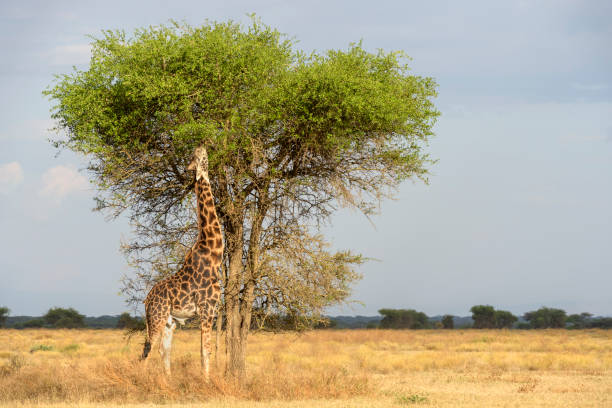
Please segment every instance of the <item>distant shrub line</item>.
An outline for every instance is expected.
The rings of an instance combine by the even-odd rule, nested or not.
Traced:
[[[295,316],[270,316],[264,325],[253,328],[275,331],[314,329],[359,329],[363,328],[396,329],[504,329],[545,329],[549,328],[586,329],[595,328],[612,329],[612,317],[595,317],[589,313],[584,313],[568,315],[563,309],[542,307],[518,317],[508,311],[496,310],[492,305],[475,305],[470,310],[472,314],[470,318],[448,315],[429,317],[425,313],[410,309],[379,309],[380,316],[343,316],[329,317],[321,323],[306,328],[307,321]],[[133,316],[126,312],[117,316],[86,317],[72,308],[51,308],[43,317],[22,316],[8,317],[9,308],[0,307],[0,327],[9,327],[18,329],[33,328],[118,328],[133,331],[143,330],[145,326],[143,318]]]
[[[26,316],[7,316],[10,309],[4,308],[0,308],[0,327],[8,327],[17,329],[36,328],[47,328],[56,329],[65,328],[69,329],[86,328],[123,328],[137,330],[144,329],[144,323],[141,318],[132,316],[126,312],[120,315],[116,316],[87,317],[81,314],[73,308],[61,308],[55,307],[48,310],[46,314],[40,317]]]
[[[564,310],[560,309],[545,307],[526,313],[520,318],[508,311],[498,310],[489,305],[475,305],[470,310],[472,315],[468,323],[465,318],[447,315],[430,318],[425,313],[410,309],[379,309],[379,314],[383,316],[378,322],[370,321],[363,327],[368,328],[395,329],[452,329],[456,328],[491,329],[544,329],[551,328],[584,329],[595,328],[612,329],[612,317],[594,317],[589,313],[585,313],[568,315]],[[332,322],[331,327],[339,327],[338,322]],[[458,325],[456,320],[463,323]]]

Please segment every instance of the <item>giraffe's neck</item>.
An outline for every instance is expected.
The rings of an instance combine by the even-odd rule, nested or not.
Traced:
[[[195,187],[197,200],[199,235],[198,240],[204,240],[219,236],[219,224],[215,208],[214,201],[209,181],[202,178],[196,181]]]

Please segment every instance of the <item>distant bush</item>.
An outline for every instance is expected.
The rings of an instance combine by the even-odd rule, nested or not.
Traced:
[[[383,317],[378,326],[383,329],[387,328],[394,329],[424,329],[431,328],[431,325],[426,314],[412,309],[407,310],[403,309],[382,309],[378,311]]]
[[[517,322],[518,318],[510,312],[501,310],[495,310],[495,327],[499,329],[506,328],[512,328],[515,322]]]
[[[472,313],[472,318],[474,322],[473,327],[477,329],[510,328],[517,322],[518,318],[509,311],[497,310],[492,306],[488,305],[475,305],[470,310]]]
[[[591,319],[588,323],[588,327],[591,328],[612,329],[612,317],[600,317],[602,318],[597,318]]]
[[[45,322],[46,321],[41,318],[37,318],[26,321],[20,324],[19,327],[16,326],[16,328],[37,328],[41,328],[45,326]]]
[[[472,318],[474,322],[473,327],[477,329],[490,329],[495,328],[495,310],[493,306],[487,305],[474,305],[470,310],[472,314]]]
[[[37,351],[51,351],[55,348],[54,347],[50,345],[40,344],[35,346],[34,346],[30,349],[30,353],[33,353]]]
[[[123,312],[119,317],[116,327],[120,329],[145,330],[145,325],[143,319],[137,317],[133,317],[127,312]]]
[[[85,327],[84,318],[85,316],[77,312],[75,309],[71,308],[66,309],[64,308],[52,308],[42,317],[47,324],[56,328],[78,328]]]
[[[441,322],[444,329],[453,329],[454,327],[454,320],[452,315],[444,315],[442,318]]]
[[[530,326],[535,329],[554,328],[565,328],[566,324],[567,316],[565,311],[561,309],[550,308],[546,307],[541,307],[540,309],[525,313],[524,319],[529,322]]]
[[[580,314],[574,314],[567,317],[566,321],[566,325],[568,329],[581,329],[588,328],[590,320],[592,319],[592,313],[582,313]]]

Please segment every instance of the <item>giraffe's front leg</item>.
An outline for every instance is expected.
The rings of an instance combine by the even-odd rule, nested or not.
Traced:
[[[170,361],[172,341],[173,333],[176,326],[175,322],[173,321],[172,316],[168,316],[168,319],[162,333],[162,336],[160,344],[160,352],[166,375],[171,376],[171,368]]]
[[[209,381],[210,377],[209,371],[211,350],[212,317],[207,317],[201,316],[201,367],[202,373],[206,381]]]

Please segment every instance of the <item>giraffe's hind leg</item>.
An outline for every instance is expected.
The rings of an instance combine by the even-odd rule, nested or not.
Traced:
[[[165,372],[169,377],[171,374],[171,367],[170,360],[173,333],[176,326],[175,321],[174,323],[172,316],[169,315],[162,332],[160,346],[160,353],[164,367]]]

